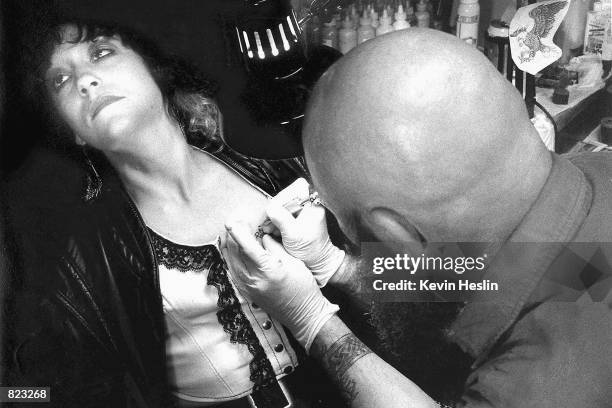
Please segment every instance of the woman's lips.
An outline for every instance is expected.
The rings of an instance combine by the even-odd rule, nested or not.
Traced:
[[[107,106],[119,100],[124,99],[124,97],[117,96],[111,95],[105,95],[99,97],[94,100],[90,107],[91,117],[92,121],[96,117],[101,110]]]

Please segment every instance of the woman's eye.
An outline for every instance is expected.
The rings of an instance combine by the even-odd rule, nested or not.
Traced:
[[[57,74],[53,79],[53,84],[54,89],[58,90],[63,87],[65,83],[69,80],[70,76],[66,74]]]
[[[99,48],[92,51],[91,59],[92,61],[96,61],[98,60],[114,53],[114,50],[107,48]]]

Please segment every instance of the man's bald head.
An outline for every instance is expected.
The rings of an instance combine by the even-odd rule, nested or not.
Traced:
[[[550,166],[550,157],[529,120],[522,98],[510,83],[503,78],[483,55],[454,37],[432,30],[409,29],[383,36],[359,46],[331,67],[317,84],[307,112],[303,138],[306,157],[315,185],[353,238],[356,223],[372,231],[380,239],[407,241],[420,235],[431,241],[460,240],[489,240],[501,238],[490,222],[511,223],[520,215],[507,213],[508,203],[518,211],[528,208],[547,176]]]

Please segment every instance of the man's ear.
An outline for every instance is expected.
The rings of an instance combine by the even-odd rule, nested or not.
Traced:
[[[381,207],[377,207],[369,211],[366,215],[366,222],[369,230],[378,240],[400,246],[403,244],[423,243],[423,238],[415,227],[405,219],[402,215],[391,209]]]

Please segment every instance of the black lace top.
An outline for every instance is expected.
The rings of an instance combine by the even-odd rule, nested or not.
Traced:
[[[170,269],[177,269],[182,272],[208,270],[207,284],[215,287],[218,291],[217,312],[217,319],[224,329],[230,336],[230,342],[246,345],[253,358],[249,364],[250,378],[254,385],[253,390],[253,397],[257,399],[261,407],[271,407],[282,406],[282,394],[278,395],[279,386],[272,366],[260,342],[242,308],[228,277],[228,266],[216,246],[212,244],[197,246],[186,246],[172,242],[149,229],[156,258],[158,263]]]

